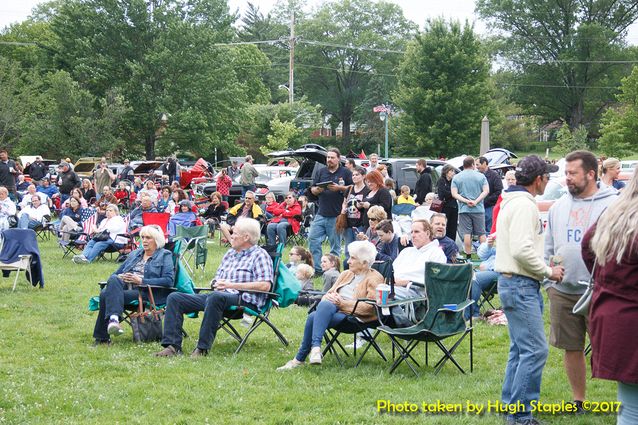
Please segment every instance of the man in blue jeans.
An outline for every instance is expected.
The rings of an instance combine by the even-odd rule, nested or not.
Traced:
[[[336,217],[341,213],[344,197],[347,193],[348,187],[353,184],[351,171],[340,165],[340,151],[334,147],[327,150],[326,167],[319,170],[314,179],[310,190],[318,199],[317,203],[318,207],[316,216],[312,222],[309,234],[309,248],[313,256],[315,270],[318,275],[323,274],[320,266],[322,254],[322,243],[327,238],[330,244],[330,252],[338,257],[340,256],[341,237],[336,231]],[[331,182],[328,184],[319,184]]]
[[[522,159],[517,166],[516,175],[517,185],[511,187],[504,193],[497,221],[498,235],[498,247],[496,253],[495,270],[500,273],[498,280],[498,291],[503,309],[508,321],[508,327],[510,338],[510,348],[502,392],[502,402],[514,410],[507,418],[508,424],[537,425],[538,421],[532,417],[531,402],[539,399],[542,373],[548,354],[548,347],[544,332],[543,313],[543,299],[540,290],[540,282],[546,277],[555,281],[561,281],[564,271],[562,266],[548,267],[543,260],[544,242],[543,228],[534,196],[543,194],[549,178],[549,173],[557,171],[557,166],[548,164],[537,156],[531,155]]]

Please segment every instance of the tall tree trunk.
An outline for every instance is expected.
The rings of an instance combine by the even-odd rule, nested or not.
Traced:
[[[145,141],[145,150],[146,158],[147,160],[151,160],[155,159],[155,153],[154,153],[156,138],[155,134],[150,134]]]
[[[343,146],[346,146],[350,144],[351,134],[350,128],[351,120],[351,116],[347,114],[343,114],[342,119],[342,142]]]
[[[570,112],[570,116],[566,118],[568,119],[568,124],[571,130],[578,128],[583,123],[584,115],[584,100],[581,96],[572,106]]]

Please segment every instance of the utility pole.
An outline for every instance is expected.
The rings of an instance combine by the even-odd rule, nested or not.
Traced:
[[[294,29],[295,21],[294,10],[292,1],[289,2],[290,12],[290,29],[289,52],[289,83],[288,87],[289,91],[289,102],[291,105],[294,101],[294,61],[295,37],[295,27]]]

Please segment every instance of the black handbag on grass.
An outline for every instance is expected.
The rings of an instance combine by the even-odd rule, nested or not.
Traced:
[[[151,288],[148,287],[150,303],[150,310],[144,310],[143,301],[140,290],[138,297],[138,311],[130,315],[130,320],[133,333],[133,340],[136,342],[153,342],[160,341],[162,337],[162,325],[164,314],[164,309],[157,309],[154,300]]]

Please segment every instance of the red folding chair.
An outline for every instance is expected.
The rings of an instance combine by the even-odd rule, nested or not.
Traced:
[[[144,226],[149,225],[158,225],[162,230],[165,236],[166,240],[168,240],[168,223],[171,217],[169,213],[151,212],[143,212],[142,217]]]

